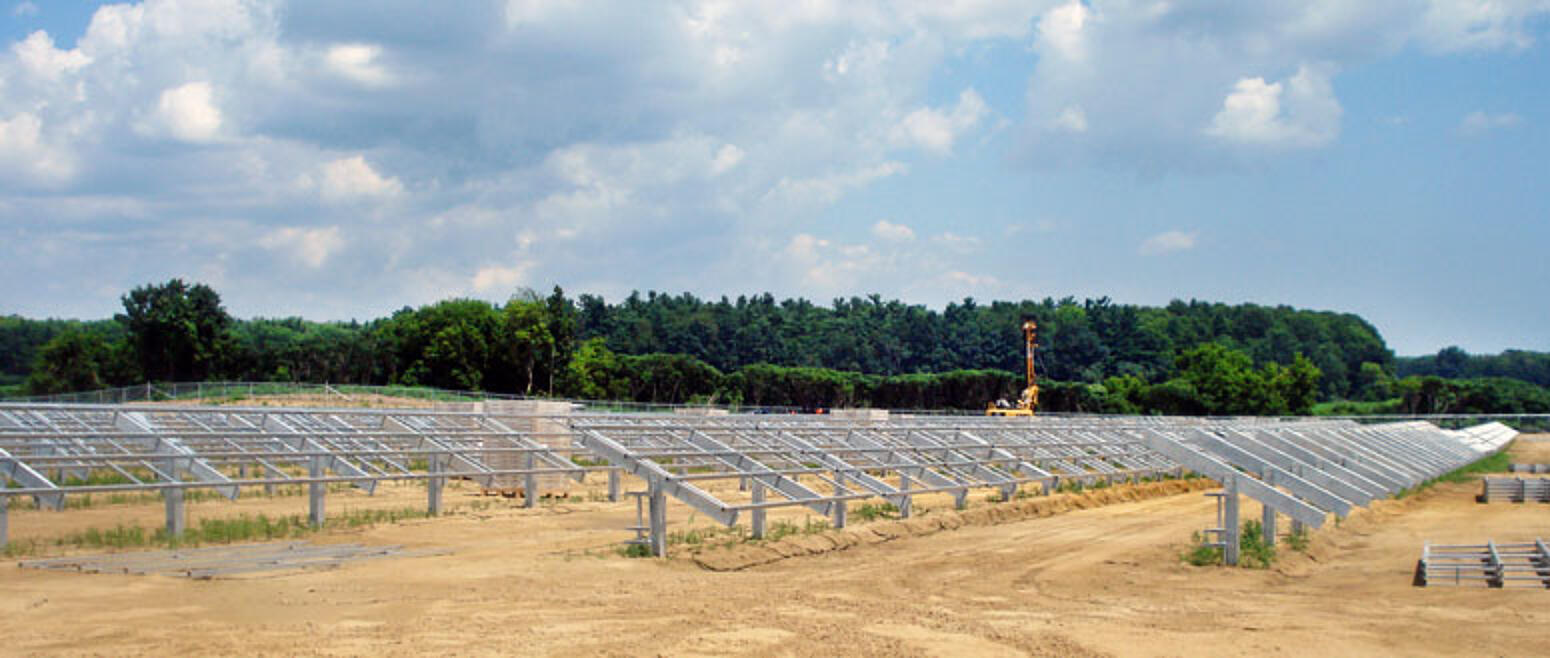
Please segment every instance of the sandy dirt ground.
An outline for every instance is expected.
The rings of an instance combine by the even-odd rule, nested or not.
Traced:
[[[1315,532],[1307,554],[1287,552],[1270,571],[1191,567],[1179,561],[1192,532],[1212,523],[1213,504],[1198,491],[994,525],[976,525],[722,572],[701,568],[683,546],[667,560],[623,558],[614,550],[634,516],[634,505],[573,498],[527,510],[506,499],[477,497],[470,486],[449,493],[456,515],[316,536],[319,542],[357,542],[451,551],[446,555],[361,562],[333,570],[196,581],[173,577],[64,574],[0,567],[0,654],[223,655],[799,655],[1041,655],[1546,655],[1550,590],[1416,588],[1411,579],[1424,542],[1459,543],[1550,538],[1550,505],[1477,504],[1478,483],[1439,486],[1403,501],[1384,501]],[[127,505],[56,513],[12,511],[12,533],[57,533],[84,522],[159,522],[159,505]],[[305,513],[305,497],[244,498],[242,512]],[[402,487],[369,504],[423,505],[423,490]],[[1513,449],[1520,462],[1550,449],[1550,442],[1539,436],[1520,439]],[[190,515],[233,513],[232,502],[191,504]],[[682,505],[673,504],[674,528],[696,523]],[[330,495],[330,510],[356,503],[352,493]],[[976,494],[969,512],[995,505]],[[925,516],[953,514],[939,503]],[[1258,509],[1248,502],[1244,518],[1257,518]]]

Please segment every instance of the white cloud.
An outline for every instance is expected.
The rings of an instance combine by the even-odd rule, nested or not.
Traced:
[[[720,175],[730,170],[738,165],[743,159],[745,155],[744,151],[735,145],[731,144],[725,144],[718,150],[712,163],[712,175]]]
[[[1432,0],[1427,3],[1415,32],[1419,41],[1435,50],[1444,52],[1527,48],[1534,43],[1529,26],[1535,16],[1550,10],[1550,4],[1541,0],[1496,1],[1490,0]]]
[[[961,92],[957,105],[950,111],[927,108],[918,109],[905,116],[896,128],[894,141],[919,147],[940,155],[950,153],[954,143],[961,134],[973,128],[986,113],[987,109],[983,98],[972,88]]]
[[[138,38],[145,21],[146,6],[142,4],[113,4],[102,6],[95,12],[81,41],[84,48],[97,52],[108,53],[125,50],[132,42]],[[153,10],[153,16],[159,16]]]
[[[916,240],[888,241],[870,232],[880,214],[822,212],[879,182],[906,188],[938,165],[911,162],[969,149],[997,186],[1003,147],[1012,162],[1074,171],[1092,165],[1192,174],[1337,140],[1341,121],[1334,76],[1396,53],[1506,52],[1534,45],[1547,3],[1428,0],[1179,3],[1154,0],[755,3],[694,0],[682,7],[589,0],[500,0],[442,13],[400,3],[375,3],[367,15],[342,4],[267,0],[151,0],[98,6],[88,26],[50,23],[50,33],[18,33],[0,54],[0,222],[15,253],[60,230],[49,223],[71,206],[72,223],[105,227],[100,240],[169,256],[121,258],[82,245],[79,258],[116,262],[119,290],[157,275],[143,261],[200,272],[180,229],[220,216],[242,229],[202,232],[264,237],[305,216],[309,226],[336,226],[350,242],[321,258],[319,268],[296,266],[293,284],[317,282],[322,313],[366,316],[469,288],[480,264],[494,267],[481,282],[513,268],[513,235],[543,250],[543,276],[578,286],[697,286],[708,277],[681,264],[702,261],[730,284],[810,295],[809,279],[833,282],[832,292],[949,288],[955,272],[985,278],[1007,222],[1035,220],[1015,214],[986,218],[982,242],[942,239],[940,226],[913,225]],[[867,244],[809,244],[827,265],[813,275],[776,264],[791,232],[806,231],[822,242],[827,223]],[[235,299],[264,287],[271,262],[243,262],[252,239],[223,262]],[[988,107],[1008,79],[1027,79],[1024,107]],[[219,148],[155,148],[146,136],[219,143]],[[1244,80],[1259,82],[1245,113],[1226,108]],[[30,271],[15,259],[0,279],[26,280]],[[4,299],[40,298],[0,286]]]
[[[957,270],[945,272],[942,279],[953,287],[959,288],[968,291],[980,291],[997,286],[1001,283],[996,277],[988,275],[977,275]]]
[[[787,201],[799,204],[827,205],[836,201],[848,190],[865,186],[877,180],[906,172],[908,168],[902,163],[890,161],[852,171],[818,177],[799,179],[783,178],[764,195],[766,199]]]
[[[1087,131],[1088,127],[1087,121],[1085,113],[1080,106],[1074,105],[1066,108],[1056,117],[1055,124],[1058,128],[1073,133],[1083,133]]]
[[[816,260],[819,256],[819,250],[826,248],[831,244],[828,240],[820,239],[810,234],[804,233],[799,233],[792,238],[784,249],[784,254],[793,259],[806,263]]]
[[[68,151],[48,144],[45,140],[42,122],[37,116],[29,113],[19,113],[8,120],[0,119],[0,170],[36,184],[52,185],[64,182],[75,174],[75,162]]]
[[[24,1],[15,5],[12,11],[12,15],[17,17],[26,16],[33,16],[38,14],[39,10],[36,4],[30,1]]]
[[[209,82],[190,82],[162,92],[157,103],[156,115],[160,130],[179,140],[190,142],[208,142],[219,134],[222,124],[222,114],[213,102],[213,90]]]
[[[558,9],[571,7],[577,4],[567,0],[507,0],[504,7],[505,18],[508,29],[514,29],[539,23],[556,13]]]
[[[915,235],[913,230],[907,225],[891,223],[885,220],[879,220],[872,227],[872,233],[879,238],[890,241],[909,241],[914,239]]]
[[[795,268],[803,284],[824,291],[853,291],[869,277],[876,275],[888,265],[890,258],[866,245],[839,244],[803,233],[793,237],[782,252],[787,263]]]
[[[480,293],[503,292],[512,292],[526,280],[526,276],[533,266],[533,262],[529,261],[509,267],[494,265],[482,267],[477,270],[470,282],[473,290]]]
[[[1049,45],[1056,54],[1073,61],[1082,61],[1086,59],[1087,53],[1086,32],[1085,28],[1094,17],[1092,11],[1080,0],[1071,1],[1053,8],[1043,14],[1038,23],[1038,40]]]
[[[1042,7],[1031,46],[1036,58],[1026,89],[1027,110],[1013,158],[1030,166],[1057,169],[1091,165],[1149,173],[1194,172],[1233,168],[1291,151],[1324,147],[1339,138],[1342,113],[1334,82],[1338,73],[1411,51],[1445,55],[1456,52],[1513,51],[1535,46],[1536,25],[1550,13],[1550,1],[1494,2],[1479,0],[1387,0],[1380,2],[1317,0],[1296,3],[1168,2],[1149,0],[1093,0]],[[1072,107],[1080,107],[1083,122],[1073,122]],[[1085,122],[1086,131],[1072,130]]]
[[[335,74],[367,87],[383,87],[395,83],[395,77],[377,61],[383,49],[375,44],[351,43],[333,45],[325,54],[325,62],[330,71]]]
[[[1460,133],[1467,136],[1477,136],[1493,130],[1508,128],[1518,125],[1521,121],[1521,117],[1513,112],[1494,114],[1481,111],[1474,111],[1465,116],[1460,122],[1459,129]]]
[[[971,253],[980,249],[983,243],[979,237],[959,235],[948,231],[932,237],[932,241],[945,249],[958,253]]]
[[[1171,230],[1153,236],[1144,240],[1139,249],[1139,253],[1143,255],[1157,255],[1193,249],[1197,242],[1197,232],[1185,232],[1177,230]]]
[[[393,198],[403,193],[403,186],[397,178],[382,176],[367,163],[363,156],[358,155],[352,157],[337,159],[323,165],[321,169],[322,179],[319,185],[319,191],[323,199],[332,202],[343,202],[359,200],[381,200]]]
[[[1276,146],[1305,147],[1321,146],[1331,141],[1338,133],[1342,109],[1334,98],[1328,79],[1307,67],[1303,67],[1285,83],[1268,83],[1262,78],[1244,78],[1239,80],[1206,130],[1206,134],[1233,142]]]
[[[313,269],[321,268],[345,244],[340,228],[336,226],[310,229],[297,227],[283,227],[272,231],[261,237],[258,242],[261,247],[290,255],[295,261]]]
[[[13,44],[11,50],[21,65],[35,76],[50,80],[56,79],[66,73],[73,73],[90,64],[91,59],[78,48],[66,51],[55,48],[52,38],[43,29],[32,33],[25,39]]]
[[[823,67],[826,76],[831,80],[840,80],[846,76],[859,75],[863,73],[876,71],[887,65],[890,58],[889,43],[881,40],[872,40],[862,43],[853,43],[847,46],[845,50],[825,61]]]

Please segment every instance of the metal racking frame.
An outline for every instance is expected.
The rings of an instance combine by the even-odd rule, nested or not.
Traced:
[[[868,499],[884,500],[908,517],[915,495],[948,492],[960,508],[974,489],[995,491],[999,500],[1054,491],[1063,483],[1115,482],[1192,471],[1224,483],[1224,526],[1208,531],[1220,540],[1228,564],[1237,562],[1239,493],[1263,503],[1265,538],[1275,541],[1277,516],[1288,516],[1295,526],[1320,526],[1329,514],[1341,515],[1500,450],[1517,433],[1497,423],[1446,431],[1424,421],[1361,425],[1352,420],[1080,416],[1001,418],[896,414],[886,420],[794,415],[669,416],[660,414],[523,415],[482,410],[242,408],[139,405],[0,404],[0,504],[0,546],[5,541],[6,509],[11,496],[34,496],[41,506],[60,509],[67,494],[154,490],[165,497],[169,534],[184,531],[183,491],[202,487],[235,499],[246,486],[308,485],[311,521],[322,524],[327,484],[345,481],[370,493],[382,481],[426,480],[429,513],[441,512],[441,491],[448,477],[464,477],[487,483],[497,476],[523,476],[524,503],[532,507],[539,493],[539,476],[561,475],[580,481],[588,471],[607,471],[610,500],[620,499],[621,472],[644,479],[648,513],[643,529],[653,555],[665,555],[668,496],[729,527],[748,519],[754,537],[765,536],[769,510],[798,506],[829,519],[835,528],[846,525],[849,504]],[[491,468],[492,456],[518,454],[520,468]],[[106,475],[113,483],[91,484]]]

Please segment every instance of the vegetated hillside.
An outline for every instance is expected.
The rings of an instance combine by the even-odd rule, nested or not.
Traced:
[[[1446,378],[1470,378],[1497,377],[1515,379],[1541,386],[1550,386],[1550,353],[1516,350],[1508,350],[1496,355],[1472,355],[1455,345],[1441,350],[1435,355],[1412,357],[1399,357],[1395,359],[1397,377],[1434,376]]]
[[[81,390],[142,382],[219,379],[425,385],[445,388],[662,402],[717,400],[762,405],[817,407],[863,405],[903,408],[975,408],[997,398],[1014,398],[1021,387],[1021,320],[1038,321],[1044,409],[1141,413],[1294,413],[1307,411],[1315,399],[1392,399],[1403,391],[1393,376],[1393,356],[1373,327],[1355,315],[1277,307],[1176,301],[1162,308],[1115,304],[1106,299],[954,303],[939,311],[873,296],[819,306],[802,299],[776,301],[771,295],[704,301],[690,295],[634,294],[613,305],[592,294],[569,299],[558,287],[546,298],[527,290],[500,304],[455,298],[363,323],[315,323],[298,318],[237,320],[227,314],[213,288],[177,280],[135,288],[123,297],[124,313],[95,323],[7,318],[0,326],[8,373],[35,393]]]

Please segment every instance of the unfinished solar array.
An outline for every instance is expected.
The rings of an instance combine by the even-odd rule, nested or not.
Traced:
[[[438,514],[442,507],[442,489],[448,477],[467,477],[494,489],[502,479],[522,478],[535,493],[539,476],[584,477],[585,470],[556,450],[536,441],[532,433],[507,426],[529,419],[475,414],[420,411],[170,408],[137,406],[0,405],[0,477],[16,488],[0,491],[0,543],[5,540],[5,510],[12,495],[33,495],[42,507],[61,510],[66,494],[160,491],[166,501],[168,534],[181,534],[185,528],[184,491],[197,488],[210,489],[235,500],[241,487],[307,485],[311,522],[319,526],[324,520],[326,486],[343,481],[371,493],[381,481],[427,480],[429,513]],[[109,475],[114,484],[89,484],[95,476]],[[498,469],[489,465],[499,462],[519,464]]]
[[[1262,503],[1264,539],[1274,543],[1278,515],[1288,516],[1296,524],[1319,527],[1330,513],[1343,518],[1355,507],[1392,495],[1502,450],[1518,434],[1501,423],[1483,424],[1463,430],[1443,430],[1423,421],[1362,425],[1349,421],[1299,420],[1251,426],[1228,422],[1197,428],[1143,431],[1149,445],[1190,469],[1223,482],[1226,493],[1222,526],[1207,530],[1223,551],[1225,563],[1236,564],[1239,545],[1238,494],[1245,494]]]
[[[962,507],[972,489],[997,490],[1006,501],[1023,491],[1046,494],[1065,482],[1122,481],[1191,469],[1264,504],[1266,533],[1273,538],[1277,514],[1317,528],[1325,520],[1500,450],[1516,433],[1495,423],[1455,432],[1421,422],[1361,425],[1352,421],[1119,417],[984,418],[925,416],[693,416],[526,413],[491,406],[458,411],[51,405],[0,405],[0,474],[13,488],[0,492],[0,542],[4,542],[4,504],[12,495],[34,496],[42,506],[61,508],[64,494],[157,490],[165,493],[169,533],[183,531],[183,490],[210,488],[234,499],[242,487],[306,484],[313,523],[322,523],[326,484],[345,481],[370,493],[380,481],[427,479],[429,512],[441,511],[441,488],[448,477],[470,477],[487,488],[520,489],[531,506],[547,478],[582,479],[588,470],[608,472],[610,499],[619,499],[621,470],[644,480],[649,511],[646,537],[654,555],[665,554],[668,496],[727,526],[747,520],[755,537],[764,534],[769,509],[802,507],[844,526],[849,503],[865,499],[884,499],[909,516],[915,495],[946,492]],[[1229,495],[1222,526],[1210,529],[1231,562],[1237,557],[1237,495]],[[125,484],[79,484],[109,473]]]

